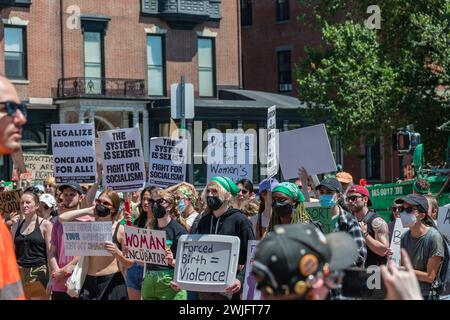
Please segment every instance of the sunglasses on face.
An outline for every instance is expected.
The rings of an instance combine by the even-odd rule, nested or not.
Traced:
[[[112,204],[108,202],[99,200],[96,201],[97,204],[109,207],[112,207]]]
[[[166,203],[166,200],[164,199],[159,199],[153,202],[159,205]]]
[[[244,189],[240,189],[240,193],[244,195],[249,193],[249,190]]]
[[[358,199],[358,198],[362,198],[364,196],[360,196],[355,195],[351,196],[350,196],[346,198],[350,201],[354,201]]]
[[[43,203],[41,203],[43,209],[46,210],[50,209],[50,207]]]
[[[5,102],[0,103],[0,106],[2,106],[4,107],[0,107],[0,111],[6,112],[9,116],[13,117],[16,116],[16,111],[19,110],[21,111],[25,118],[27,115],[27,108],[25,104],[19,103],[20,104],[11,101],[7,101]]]
[[[409,214],[416,210],[418,210],[418,209],[413,207],[409,207],[407,208],[403,207],[403,209],[402,207],[403,211]]]
[[[391,208],[392,213],[393,212],[397,212],[397,213],[401,211],[401,209],[403,208],[394,206],[392,207]]]

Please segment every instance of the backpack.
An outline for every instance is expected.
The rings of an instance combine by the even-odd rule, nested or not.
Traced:
[[[444,257],[442,261],[437,275],[431,286],[432,290],[433,290],[439,295],[446,295],[450,294],[450,277],[449,264],[450,256],[449,252],[450,252],[448,239],[440,232],[435,227],[430,227],[440,234],[443,240],[444,248]],[[433,235],[431,231],[426,237],[424,241],[425,254],[428,258],[429,254],[430,242]]]

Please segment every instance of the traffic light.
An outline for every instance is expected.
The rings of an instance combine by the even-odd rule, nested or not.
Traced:
[[[416,147],[420,144],[421,139],[420,138],[420,134],[416,132],[408,130],[409,129],[401,129],[394,135],[393,136],[393,144],[394,150],[398,151],[400,153],[412,153]]]

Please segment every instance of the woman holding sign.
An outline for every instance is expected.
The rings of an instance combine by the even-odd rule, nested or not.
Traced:
[[[117,193],[110,190],[102,192],[96,202],[95,207],[65,212],[58,216],[61,222],[72,221],[79,217],[89,214],[94,216],[96,221],[112,221],[112,242],[105,242],[105,248],[112,256],[90,256],[89,258],[87,275],[80,293],[79,300],[128,300],[128,296],[124,278],[121,270],[129,267],[133,264],[132,260],[126,258],[122,251],[124,247],[125,239],[124,228],[117,219],[120,205],[120,199]]]
[[[171,193],[163,190],[156,191],[152,210],[153,214],[156,219],[153,229],[158,230],[166,231],[166,254],[167,266],[152,264],[147,264],[147,270],[142,285],[142,298],[145,300],[186,300],[187,296],[186,291],[175,291],[171,288],[170,284],[173,279],[175,262],[178,240],[180,236],[187,233],[185,228],[173,218],[177,209],[175,198]]]
[[[52,229],[52,223],[37,216],[40,204],[38,194],[26,190],[21,197],[20,206],[24,219],[17,222],[13,225],[11,231],[14,241],[16,255],[20,273],[26,296],[43,299],[49,298],[45,290],[49,280],[49,275],[47,254],[50,249],[50,241]]]

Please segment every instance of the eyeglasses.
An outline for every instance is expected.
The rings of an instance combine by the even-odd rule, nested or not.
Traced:
[[[418,210],[418,209],[413,207],[409,207],[407,208],[403,207],[402,210],[403,211],[409,214],[416,210]]]
[[[155,203],[161,205],[159,204],[163,204],[167,202],[165,199],[161,198],[162,199],[159,199],[153,202]]]
[[[100,205],[111,207],[114,206],[110,203],[105,201],[97,200],[96,199],[96,203]]]
[[[0,105],[2,105],[5,107],[1,108],[0,109],[0,110],[6,112],[9,116],[13,117],[16,116],[16,111],[19,110],[21,111],[25,118],[27,115],[27,108],[25,104],[19,103],[20,104],[11,101],[7,101],[5,102],[1,102]]]
[[[393,206],[392,208],[391,206],[391,211],[394,212],[400,212],[402,208],[402,207]]]
[[[350,201],[354,201],[358,199],[359,198],[363,198],[363,196],[359,196],[353,195],[354,196],[350,196],[346,198]]]
[[[240,193],[242,193],[244,195],[250,192],[249,191],[249,190],[244,189],[240,189]]]

